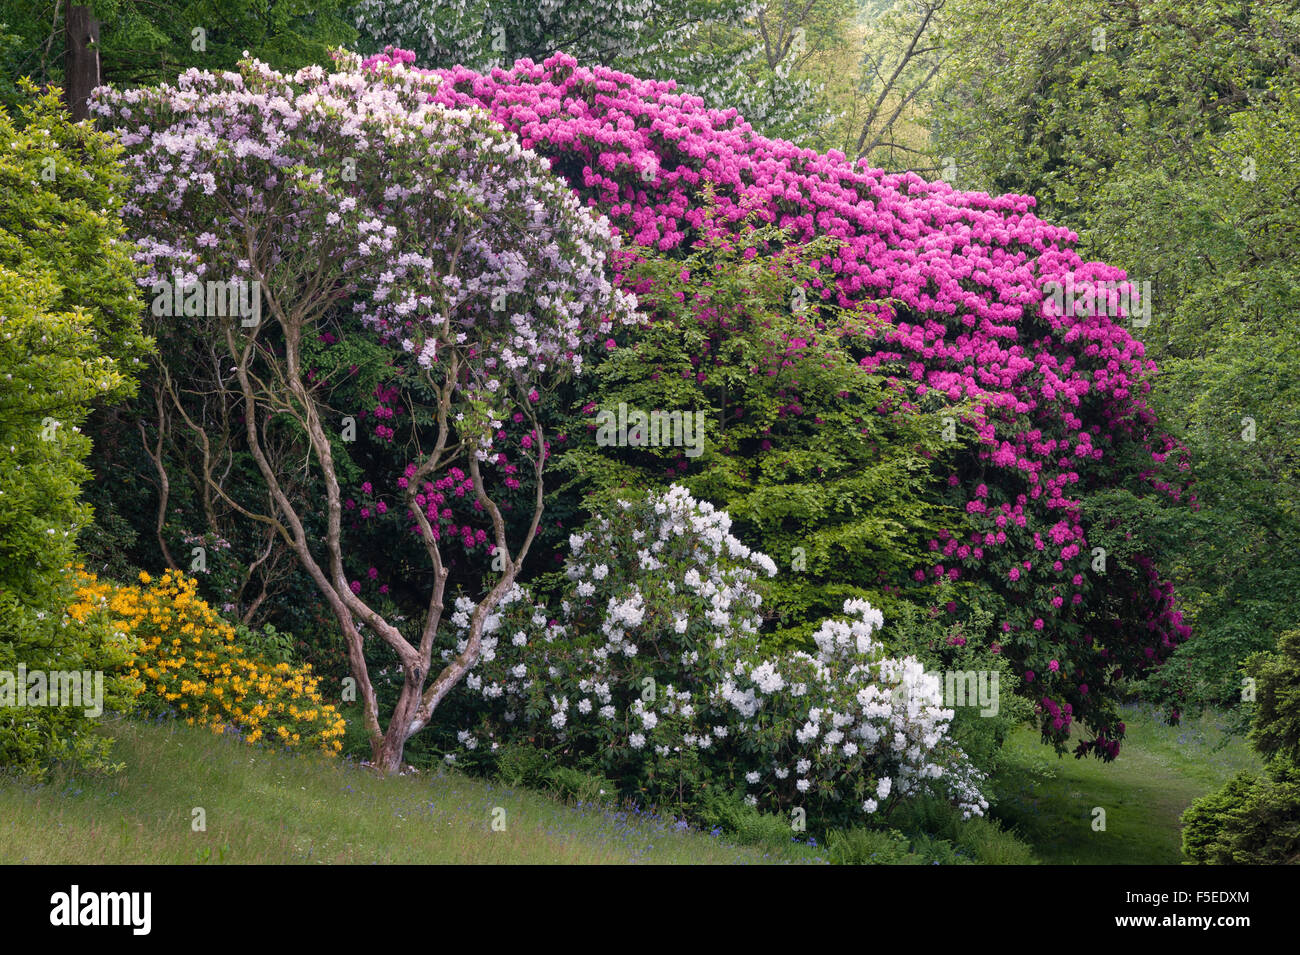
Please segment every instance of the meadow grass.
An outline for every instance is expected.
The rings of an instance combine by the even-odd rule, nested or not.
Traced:
[[[636,809],[564,802],[552,796],[443,770],[384,779],[349,761],[255,747],[174,722],[154,723],[125,719],[104,724],[126,769],[115,776],[57,771],[42,785],[0,776],[0,863],[298,863],[745,864],[825,862],[823,850],[802,844],[741,846]],[[1119,759],[1110,764],[1055,755],[1029,726],[1020,729],[1006,745],[1012,770],[1001,779],[995,815],[1031,846],[1038,861],[1059,864],[1175,864],[1182,861],[1179,816],[1188,805],[1244,768],[1258,768],[1258,759],[1243,739],[1225,736],[1223,716],[1211,713],[1173,728],[1162,724],[1149,708],[1125,707],[1127,738]],[[1106,809],[1106,831],[1093,831],[1094,807]],[[505,830],[492,830],[493,809],[504,809]],[[195,808],[204,810],[207,831],[194,832]]]
[[[1224,716],[1211,712],[1173,727],[1163,724],[1149,706],[1122,707],[1127,736],[1117,759],[1108,765],[1092,757],[1077,759],[1070,753],[1060,757],[1040,742],[1037,730],[1023,726],[1006,745],[1013,769],[1005,778],[995,814],[1030,843],[1040,861],[1051,864],[1176,864],[1186,861],[1181,851],[1180,814],[1196,799],[1223,784],[1240,769],[1257,769],[1260,761],[1243,738],[1226,736]],[[1095,808],[1105,809],[1105,831],[1093,830]]]
[[[384,779],[351,762],[254,747],[173,722],[149,723],[126,719],[108,722],[104,730],[118,741],[114,757],[127,767],[113,776],[58,772],[42,785],[0,777],[0,863],[519,863],[523,864],[656,863],[739,864],[825,861],[819,850],[802,844],[766,848],[733,846],[718,837],[692,830],[678,830],[673,819],[611,806],[569,805],[545,794],[508,788],[447,770]],[[192,831],[195,808],[204,810],[207,831]],[[505,831],[493,831],[493,809],[504,809]]]

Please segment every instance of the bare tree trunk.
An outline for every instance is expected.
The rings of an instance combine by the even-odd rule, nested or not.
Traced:
[[[308,310],[300,303],[296,311],[287,309],[264,279],[256,234],[245,224],[249,261],[283,335],[283,366],[275,370],[282,389],[271,402],[250,368],[259,352],[257,326],[237,337],[233,324],[223,329],[236,380],[244,401],[247,444],[270,496],[273,514],[257,516],[229,497],[219,485],[214,488],[236,511],[272,527],[294,554],[327,602],[343,633],[351,672],[359,692],[374,767],[384,775],[400,771],[405,743],[429,722],[438,704],[478,661],[485,624],[512,587],[537,534],[544,508],[543,472],[547,445],[535,415],[529,410],[536,450],[532,461],[536,484],[531,524],[515,555],[507,546],[505,518],[485,487],[475,446],[455,447],[451,454],[466,452],[476,498],[492,520],[494,547],[504,562],[500,578],[474,609],[464,650],[448,661],[426,687],[434,668],[433,654],[444,607],[443,599],[448,573],[427,515],[414,503],[422,479],[455,458],[446,456],[452,396],[459,382],[459,359],[453,350],[442,384],[426,379],[438,393],[438,438],[433,450],[421,459],[407,486],[408,502],[434,570],[434,582],[418,646],[350,589],[343,562],[342,494],[334,461],[334,452],[319,400],[306,385],[300,350]],[[272,465],[266,451],[265,422],[259,435],[259,416],[268,419],[276,412],[294,417],[316,457],[318,472],[325,486],[324,562],[318,560],[303,520]],[[364,639],[373,633],[397,654],[403,671],[403,687],[386,728],[381,726],[377,698],[365,658]]]
[[[101,84],[99,50],[99,24],[91,15],[90,7],[83,5],[70,5],[65,22],[65,33],[67,53],[65,88],[65,97],[74,123],[90,117],[88,99],[92,90]]]
[[[400,695],[382,739],[375,741],[372,747],[372,761],[380,772],[387,775],[400,771],[405,744],[413,734],[414,713],[419,704],[423,683],[423,674],[418,668],[413,672],[408,672]]]
[[[159,500],[156,521],[156,538],[167,566],[174,570],[179,569],[168,549],[163,532],[165,527],[170,488],[170,483],[163,456],[164,438],[168,430],[167,419],[160,389],[155,389],[155,401],[158,417],[158,435],[157,446],[153,451],[149,448],[145,426],[142,419],[137,421],[145,454],[152,460],[159,477]]]

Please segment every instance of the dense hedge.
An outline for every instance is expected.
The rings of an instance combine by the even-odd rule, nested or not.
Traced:
[[[133,373],[148,343],[141,337],[133,267],[118,216],[124,177],[115,160],[119,150],[108,137],[85,124],[71,125],[54,90],[40,96],[26,83],[25,102],[15,118],[0,107],[0,289],[0,679],[6,686],[0,698],[0,765],[38,773],[54,758],[102,766],[107,756],[107,741],[94,733],[92,706],[34,705],[16,683],[38,673],[52,683],[51,673],[111,671],[126,651],[123,642],[104,628],[76,625],[62,612],[70,593],[63,570],[75,557],[76,537],[92,516],[80,495],[90,441],[81,431],[93,402],[120,399],[134,389]],[[125,688],[110,677],[103,685],[105,707],[121,700]]]

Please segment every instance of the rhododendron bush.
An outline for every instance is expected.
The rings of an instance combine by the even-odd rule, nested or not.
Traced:
[[[808,298],[848,307],[864,300],[890,299],[878,309],[894,326],[862,364],[868,371],[892,362],[904,370],[892,375],[908,396],[939,392],[974,409],[957,423],[974,447],[942,481],[975,525],[935,536],[933,561],[912,571],[918,581],[963,579],[977,585],[970,598],[996,613],[1002,651],[1016,665],[1040,710],[1044,735],[1062,744],[1077,720],[1093,732],[1076,750],[1113,758],[1124,732],[1113,705],[1121,683],[1158,665],[1187,635],[1170,588],[1132,529],[1086,507],[1089,494],[1119,487],[1131,494],[1182,497],[1176,469],[1185,466],[1173,442],[1160,434],[1145,400],[1154,368],[1117,307],[1125,276],[1118,268],[1082,261],[1072,248],[1076,236],[1035,217],[1032,197],[958,192],[946,183],[872,170],[833,151],[824,155],[756,135],[736,110],[710,110],[669,83],[643,80],[557,55],[540,64],[525,61],[484,76],[463,67],[439,71],[435,101],[454,107],[482,105],[529,148],[541,152],[589,205],[604,211],[632,243],[663,252],[689,249],[705,217],[704,184],[713,184],[723,213],[738,222],[754,208],[801,242],[824,234],[842,241],[818,262],[828,279],[808,282]],[[394,50],[367,62],[377,76],[413,61],[413,54]],[[1124,552],[1108,560],[1093,541],[1126,541]],[[1077,291],[1058,304],[1056,286]]]
[[[399,767],[403,747],[477,658],[482,624],[519,574],[541,518],[547,439],[533,412],[539,383],[581,370],[581,348],[604,324],[629,318],[635,301],[612,286],[604,264],[613,244],[606,221],[586,211],[540,159],[478,110],[431,103],[434,80],[412,73],[362,71],[344,55],[337,73],[313,66],[287,77],[253,60],[234,73],[185,72],[174,86],[125,91],[99,89],[92,109],[118,131],[133,180],[125,214],[145,268],[152,324],[165,342],[156,394],[191,437],[207,495],[277,533],[323,596],[343,633],[374,760],[386,771]],[[478,562],[468,582],[474,595],[467,646],[438,672],[430,670],[454,549]],[[261,488],[258,495],[236,498],[221,480],[211,449],[231,438],[231,421]],[[373,541],[385,540],[392,563],[383,573],[405,580],[405,607],[385,601]],[[370,668],[378,659],[399,675],[400,690],[383,715]],[[511,464],[503,450],[506,422],[523,434],[521,465]],[[507,532],[500,490],[527,514]]]
[[[665,492],[626,502],[572,536],[565,594],[557,620],[517,585],[484,627],[481,657],[465,684],[479,699],[476,724],[458,730],[457,745],[470,758],[524,739],[578,765],[596,765],[630,794],[656,802],[688,800],[710,781],[746,791],[750,803],[787,812],[800,807],[821,824],[882,812],[900,798],[921,791],[940,791],[970,816],[988,808],[979,790],[981,778],[947,734],[954,711],[943,708],[942,684],[914,658],[890,658],[875,635],[884,620],[866,601],[846,601],[842,617],[825,620],[815,636],[816,651],[766,656],[758,634],[761,581],[777,572],[771,557],[752,550],[730,533],[730,517],[675,485]],[[447,659],[468,646],[471,602],[465,599],[452,618],[462,637]]]

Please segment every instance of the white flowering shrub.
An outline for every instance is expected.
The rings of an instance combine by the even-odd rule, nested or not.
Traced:
[[[686,802],[706,784],[744,791],[749,803],[786,812],[798,806],[825,825],[882,811],[900,798],[923,789],[942,792],[970,816],[986,809],[978,775],[947,733],[954,713],[942,708],[942,688],[915,658],[892,659],[874,636],[884,619],[864,601],[848,601],[843,619],[826,620],[817,632],[815,653],[793,652],[769,658],[760,641],[761,578],[777,573],[772,558],[748,548],[730,533],[730,516],[675,486],[638,502],[626,502],[570,539],[566,595],[556,619],[517,586],[485,625],[481,658],[465,682],[474,699],[472,724],[457,734],[460,753],[480,758],[502,744],[523,742],[545,747],[573,765],[590,768],[620,782],[625,793],[652,802]],[[466,601],[452,617],[463,643],[471,605]]]

